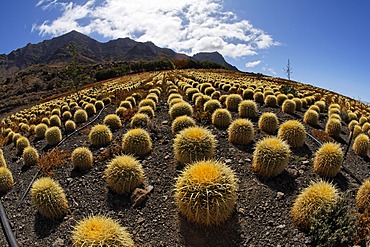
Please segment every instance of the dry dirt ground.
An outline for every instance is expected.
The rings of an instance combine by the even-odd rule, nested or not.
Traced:
[[[146,183],[155,187],[143,205],[132,208],[129,195],[117,195],[108,190],[103,174],[107,162],[120,153],[122,136],[130,127],[126,121],[122,128],[113,132],[113,141],[109,146],[97,149],[91,146],[88,140],[88,133],[91,126],[73,136],[61,145],[60,149],[70,152],[77,147],[85,145],[93,151],[95,161],[93,169],[83,173],[73,169],[69,156],[65,165],[55,168],[55,174],[51,176],[64,188],[70,207],[68,214],[60,221],[51,221],[41,216],[31,202],[29,193],[21,203],[21,197],[38,168],[34,167],[27,169],[23,168],[22,160],[16,156],[15,149],[12,144],[3,147],[6,160],[9,168],[12,172],[16,183],[11,191],[2,195],[2,201],[12,228],[20,246],[71,246],[71,231],[78,220],[90,215],[104,214],[118,220],[132,235],[137,246],[282,246],[311,246],[311,240],[305,233],[298,231],[291,221],[290,212],[293,203],[300,191],[308,186],[312,181],[320,178],[312,170],[312,157],[318,146],[313,139],[307,137],[303,148],[294,149],[288,166],[284,173],[275,178],[266,181],[260,180],[252,170],[251,161],[255,143],[265,135],[257,127],[257,119],[251,119],[255,126],[255,141],[247,146],[238,146],[230,144],[227,139],[227,131],[203,122],[197,124],[207,126],[216,137],[217,141],[216,159],[223,161],[234,170],[239,180],[238,198],[234,212],[228,221],[218,227],[204,227],[188,222],[178,211],[174,202],[174,182],[181,170],[174,158],[173,149],[173,135],[171,131],[171,121],[168,113],[167,94],[164,90],[160,97],[155,116],[152,120],[152,126],[148,128],[153,142],[153,149],[151,153],[140,160],[146,175]],[[356,155],[350,149],[345,165],[359,180],[364,180],[370,172],[369,158],[364,159]],[[353,200],[359,185],[344,169],[332,180],[341,191],[347,191]],[[268,111],[275,112],[281,122],[291,119],[303,119],[304,110],[293,115],[285,114],[278,108],[272,108],[259,104],[259,115]],[[47,149],[45,140],[36,140],[31,136],[30,141],[41,153]],[[116,106],[110,105],[102,113],[95,123],[102,123],[105,116],[115,111]],[[345,126],[339,141],[345,149],[348,140],[348,130]],[[323,114],[318,129],[324,129],[326,118]],[[0,246],[7,246],[5,238],[0,231]],[[309,134],[313,127],[305,125]],[[237,114],[233,112],[233,119],[237,119]]]

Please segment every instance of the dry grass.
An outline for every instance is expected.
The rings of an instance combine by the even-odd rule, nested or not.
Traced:
[[[45,176],[51,176],[55,173],[54,169],[59,166],[63,165],[67,163],[67,157],[70,157],[70,153],[64,150],[61,150],[57,148],[55,148],[49,152],[45,153],[41,158],[37,166],[41,169],[41,173]]]

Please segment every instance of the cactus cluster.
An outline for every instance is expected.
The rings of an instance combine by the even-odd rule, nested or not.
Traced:
[[[326,142],[328,143],[325,143],[316,151],[313,163],[313,168],[316,173],[321,176],[326,177],[333,177],[337,175],[342,165],[343,161],[343,156],[344,156],[341,148],[339,144],[331,142]]]
[[[228,138],[229,142],[234,143],[232,144],[246,145],[250,143],[253,139],[254,137],[254,127],[252,122],[248,119],[246,119],[241,118],[233,121],[228,128]]]
[[[108,145],[112,140],[112,133],[108,127],[106,125],[102,124],[97,124],[99,125],[95,125],[90,131],[89,136],[89,140],[92,145],[98,147],[100,147]]]
[[[141,165],[137,159],[136,160],[133,156],[127,155],[116,156],[111,162],[109,162],[106,168],[104,173],[105,175],[105,179],[110,189],[117,194],[130,193],[136,188],[142,184],[144,180],[144,172]]]
[[[74,149],[71,155],[71,158],[73,166],[81,170],[86,170],[92,168],[93,164],[93,155],[91,151],[86,147],[79,147],[75,149]]]
[[[237,197],[237,179],[233,171],[223,163],[211,160],[205,160],[196,162],[188,166],[180,175],[176,180],[175,191],[175,201],[179,210],[189,221],[204,225],[218,225],[226,221],[230,216],[234,209]]]
[[[122,140],[122,149],[126,154],[130,154],[138,156],[143,156],[150,152],[152,149],[152,142],[149,134],[146,130],[139,128],[135,128],[137,129],[132,129],[125,133]]]

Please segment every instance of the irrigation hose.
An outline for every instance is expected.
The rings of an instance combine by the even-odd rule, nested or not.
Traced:
[[[6,238],[8,243],[10,247],[16,247],[20,246],[18,244],[11,228],[8,220],[1,200],[0,201],[0,211],[1,225]]]

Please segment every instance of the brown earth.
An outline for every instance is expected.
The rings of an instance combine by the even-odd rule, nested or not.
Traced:
[[[91,215],[103,214],[118,220],[132,235],[137,246],[312,246],[311,239],[292,224],[290,214],[291,207],[297,195],[313,181],[320,178],[312,170],[312,158],[319,145],[308,135],[303,148],[294,149],[288,166],[284,173],[275,178],[266,181],[259,179],[252,170],[251,162],[255,143],[245,146],[237,146],[228,142],[226,130],[218,129],[207,123],[197,121],[199,125],[207,126],[216,137],[218,144],[215,158],[224,162],[234,170],[239,180],[238,197],[235,210],[228,221],[218,227],[204,227],[188,222],[178,211],[174,202],[174,182],[181,170],[174,157],[172,144],[174,136],[171,132],[171,121],[168,113],[167,94],[164,90],[157,106],[156,114],[148,131],[150,132],[153,144],[152,152],[140,160],[146,175],[146,183],[154,188],[146,200],[140,207],[132,208],[129,195],[118,195],[109,191],[103,176],[106,163],[119,154],[123,134],[130,128],[126,121],[122,128],[113,132],[113,141],[109,146],[102,148],[95,148],[90,145],[87,135],[91,126],[73,136],[61,145],[60,149],[70,152],[75,148],[86,145],[94,152],[94,168],[84,173],[74,170],[69,157],[65,165],[55,168],[55,174],[51,176],[64,188],[70,207],[69,213],[60,221],[51,221],[41,216],[32,204],[28,194],[22,203],[21,197],[37,171],[37,167],[25,169],[20,158],[16,156],[15,149],[12,144],[2,147],[9,168],[12,172],[16,183],[11,191],[2,195],[2,201],[12,228],[20,246],[71,246],[71,231],[78,220]],[[354,176],[362,181],[367,177],[370,171],[369,159],[359,157],[350,149],[344,165]],[[343,168],[332,181],[341,191],[349,193],[352,203],[360,184]],[[268,111],[276,113],[281,123],[290,119],[303,119],[304,110],[293,115],[285,114],[278,108],[272,108],[259,104],[259,115]],[[44,140],[37,140],[30,136],[30,141],[41,153],[48,148]],[[114,112],[117,106],[109,105],[94,123],[102,123],[105,116]],[[344,126],[340,140],[344,149],[348,141],[348,129]],[[255,141],[266,135],[257,129],[257,119],[251,119],[255,126]],[[322,113],[318,129],[324,130],[327,115]],[[5,238],[0,231],[0,246],[7,246]],[[313,128],[305,124],[308,133],[312,133]],[[233,112],[233,119],[237,119],[237,114]]]

